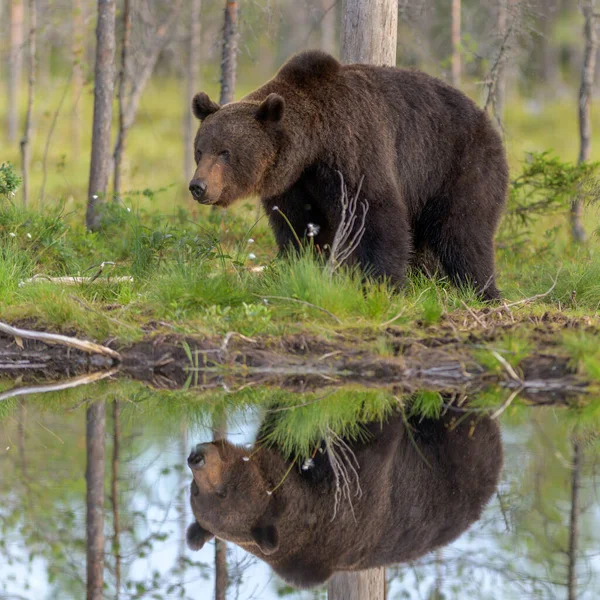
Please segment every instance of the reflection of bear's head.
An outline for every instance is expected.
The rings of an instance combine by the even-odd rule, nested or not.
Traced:
[[[260,192],[266,172],[276,159],[280,140],[283,134],[282,125],[285,104],[283,98],[277,94],[272,93],[261,103],[246,101],[232,103],[221,107],[215,103],[204,93],[199,93],[193,98],[192,107],[194,114],[201,122],[194,144],[194,156],[197,166],[189,187],[194,199],[203,204],[214,204],[225,207],[239,198]]]
[[[270,493],[272,487],[256,460],[248,456],[246,451],[225,441],[216,441],[211,443],[199,444],[195,447],[188,458],[188,465],[194,474],[191,486],[191,505],[196,521],[188,530],[187,538],[189,546],[197,550],[207,541],[215,535],[244,546],[248,544],[256,545],[263,555],[270,555],[277,549],[278,543],[277,531],[274,525],[274,500]]]

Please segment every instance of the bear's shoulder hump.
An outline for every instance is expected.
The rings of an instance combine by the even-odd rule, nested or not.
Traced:
[[[332,78],[338,73],[341,67],[340,63],[332,56],[322,51],[313,50],[299,53],[294,56],[285,63],[278,72],[277,77],[299,87],[304,87],[314,82]]]

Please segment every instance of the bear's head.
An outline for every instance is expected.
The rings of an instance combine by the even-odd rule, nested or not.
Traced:
[[[236,102],[221,107],[210,99],[205,93],[199,93],[192,99],[192,112],[201,122],[194,144],[194,155],[197,167],[189,186],[193,198],[203,204],[226,207],[239,198],[260,192],[262,183],[269,168],[275,161],[283,132],[282,125],[285,103],[282,97],[273,93],[260,103],[246,101]]]
[[[276,521],[275,500],[270,492],[272,485],[266,478],[254,456],[249,456],[246,451],[223,440],[219,440],[210,443],[198,444],[193,450],[188,458],[188,463],[193,475],[191,487],[191,506],[196,522],[188,527],[187,538],[188,546],[194,550],[199,550],[203,544],[214,536],[230,541],[242,546],[256,545],[264,555],[270,555],[277,551],[279,543]]]

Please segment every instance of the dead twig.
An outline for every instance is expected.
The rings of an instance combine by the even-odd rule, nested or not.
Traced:
[[[553,281],[552,285],[546,292],[539,294],[517,301],[510,303],[505,303],[500,307],[493,309],[486,314],[492,314],[496,313],[501,312],[512,307],[527,303],[543,298],[547,296],[553,291],[557,284],[558,277],[562,269],[562,265]]]
[[[59,344],[74,348],[88,353],[108,356],[120,362],[122,357],[118,352],[107,347],[88,341],[62,335],[43,332],[39,332],[17,328],[0,321],[0,331],[16,338],[36,340],[52,344]]]
[[[271,299],[275,299],[293,302],[303,304],[319,310],[326,313],[334,319],[337,323],[341,324],[342,322],[337,316],[326,309],[306,301],[290,297],[274,296],[270,295],[266,295],[254,294],[257,296],[262,298]]]
[[[524,388],[524,386],[520,386],[520,387],[513,391],[509,396],[505,402],[495,411],[490,415],[490,419],[496,419],[510,406],[513,401]]]
[[[505,369],[510,377],[512,379],[518,383],[523,385],[523,380],[519,376],[509,362],[496,351],[491,349],[491,353]]]

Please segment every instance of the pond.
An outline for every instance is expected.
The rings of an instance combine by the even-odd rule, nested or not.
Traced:
[[[328,449],[322,440],[329,434],[357,436],[363,445],[379,443],[362,422],[376,420],[389,439],[405,436],[404,450],[395,446],[405,504],[409,503],[434,460],[454,451],[438,436],[425,451],[426,423],[440,422],[421,416],[429,412],[445,420],[445,432],[456,426],[468,432],[464,440],[480,439],[470,462],[456,461],[452,478],[471,501],[480,484],[476,461],[484,460],[488,473],[503,462],[501,475],[480,518],[454,541],[431,553],[386,570],[388,598],[566,598],[570,559],[576,556],[576,598],[597,598],[600,587],[600,522],[597,443],[592,436],[573,438],[566,408],[506,406],[499,421],[478,407],[478,397],[493,393],[486,389],[463,397],[428,391],[406,394],[393,386],[379,389],[323,379],[323,386],[309,385],[304,392],[298,390],[311,379],[294,372],[275,386],[250,382],[233,388],[223,381],[202,387],[202,376],[177,389],[156,389],[167,381],[141,382],[109,376],[98,382],[47,393],[29,393],[0,401],[0,532],[0,597],[13,599],[82,599],[86,592],[86,489],[94,485],[104,486],[104,507],[97,496],[90,501],[104,516],[104,589],[106,598],[212,598],[215,582],[215,540],[209,538],[198,552],[186,546],[186,528],[195,521],[190,504],[191,471],[187,459],[195,445],[221,436],[241,447],[245,459],[254,460],[256,436],[282,445],[299,459],[278,485],[309,474]],[[284,582],[266,563],[231,542],[225,548],[229,599],[326,598],[324,586],[299,591]],[[353,487],[382,486],[374,497],[372,527],[376,527],[379,496],[391,486],[385,463],[361,463],[362,471],[346,456],[345,473],[349,483],[336,506],[338,514],[324,520],[324,534],[353,504],[364,522],[364,506]],[[425,490],[416,505],[445,493],[442,485]],[[24,380],[0,380],[0,391],[24,387]],[[577,481],[576,518],[572,523],[573,481]],[[420,522],[439,521],[440,505]],[[577,548],[568,552],[575,523]],[[404,515],[388,514],[390,521],[403,522]],[[502,443],[493,436],[498,421]],[[332,503],[324,496],[323,506],[330,512]],[[258,433],[267,422],[270,434]],[[307,515],[297,514],[300,528]],[[98,452],[104,440],[104,458]]]

